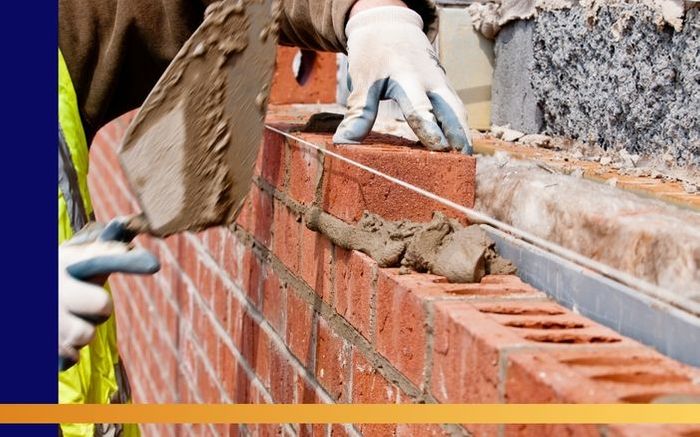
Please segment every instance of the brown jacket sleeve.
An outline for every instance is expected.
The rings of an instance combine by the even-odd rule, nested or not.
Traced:
[[[111,120],[135,108],[139,107],[177,52],[202,21],[206,6],[215,0],[59,0],[59,46],[64,56],[77,96],[83,122],[89,144],[97,130]],[[319,50],[341,52],[345,50],[346,41],[344,30],[348,12],[356,0],[284,0],[284,12],[279,43]],[[428,32],[436,27],[435,10],[432,0],[404,0],[411,7],[422,15]]]
[[[323,51],[340,52],[345,52],[346,48],[345,26],[350,9],[357,0],[285,0],[284,16],[281,28],[280,44],[296,46]],[[432,38],[437,28],[436,10],[432,0],[402,0],[410,7],[420,14],[423,18],[425,25],[424,31]]]

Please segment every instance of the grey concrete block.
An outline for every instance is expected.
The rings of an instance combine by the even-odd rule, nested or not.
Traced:
[[[658,156],[666,152],[672,155],[678,164],[700,164],[700,9],[688,10],[684,30],[677,33],[667,26],[659,29],[653,21],[653,12],[643,5],[619,3],[613,7],[603,5],[593,26],[588,25],[582,10],[576,9],[539,14],[534,29],[534,61],[532,84],[543,110],[545,132],[597,143],[607,148],[623,147],[631,152],[651,156]],[[615,23],[624,23],[619,38],[611,31]]]
[[[496,62],[493,85],[492,122],[499,125],[510,124],[511,128],[529,133],[539,132],[595,143],[609,149],[624,148],[630,152],[652,157],[670,154],[679,165],[700,165],[700,9],[690,9],[686,14],[684,30],[677,32],[668,26],[660,28],[655,24],[653,11],[641,4],[620,3],[613,6],[601,6],[594,24],[589,24],[581,8],[540,13],[536,19],[511,23],[505,26],[497,37],[495,48]],[[613,31],[614,26],[621,30],[618,36]]]
[[[534,35],[535,23],[531,20],[524,20],[509,23],[501,30],[497,36],[494,49],[496,60],[492,89],[492,123],[496,125],[509,125],[513,129],[527,133],[541,133],[543,117],[532,82],[534,63]]]

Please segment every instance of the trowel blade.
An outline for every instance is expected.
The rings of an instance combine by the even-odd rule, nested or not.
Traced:
[[[281,0],[226,0],[210,7],[202,24],[182,48],[150,94],[128,130],[118,152],[126,176],[139,201],[145,221],[144,231],[160,237],[187,230],[198,231],[212,226],[233,223],[249,190],[263,130],[268,93],[275,62],[278,23],[281,7]]]

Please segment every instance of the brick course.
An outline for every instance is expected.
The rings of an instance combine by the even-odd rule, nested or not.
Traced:
[[[383,184],[314,154],[304,157],[299,145],[267,131],[261,159],[248,201],[236,225],[159,240],[141,236],[135,242],[157,253],[164,268],[153,277],[111,276],[120,333],[121,351],[129,370],[135,402],[450,402],[649,402],[668,394],[700,394],[700,371],[680,364],[560,306],[514,276],[486,276],[480,284],[455,285],[429,274],[399,275],[397,269],[381,269],[366,255],[333,246],[327,239],[304,228],[303,208],[314,201],[346,221],[357,220],[365,207],[396,218],[428,220],[435,205],[420,198],[372,188]],[[641,435],[692,435],[699,427],[431,425],[284,425],[280,426],[144,425],[146,435],[274,435],[278,433],[311,435],[490,435]],[[338,152],[380,167],[470,207],[473,203],[474,159],[455,154],[438,154],[411,147],[369,144],[335,148]],[[113,150],[129,119],[119,119],[99,134],[91,150],[90,184],[98,220],[135,212],[138,207],[123,178]],[[331,147],[329,134],[303,136]],[[269,121],[281,125],[290,122],[272,109]],[[393,206],[381,200],[381,192],[396,200]]]

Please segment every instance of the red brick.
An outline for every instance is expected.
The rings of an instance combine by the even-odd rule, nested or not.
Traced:
[[[226,234],[230,232],[226,227],[221,226],[210,230],[210,236],[209,234],[208,247],[209,251],[215,263],[223,268],[225,264],[224,259],[224,255],[226,240]]]
[[[274,213],[273,252],[280,260],[293,274],[297,274],[299,270],[300,246],[300,219],[282,203],[275,202],[274,209]]]
[[[245,199],[236,219],[236,225],[250,232],[253,228],[254,221],[253,214],[253,209],[250,191]],[[252,185],[251,190],[256,187]]]
[[[198,274],[203,275],[207,274],[203,271],[201,273],[197,271],[203,268],[200,265],[200,261],[197,250],[187,236],[180,239],[179,253],[177,252],[176,258],[181,267],[183,272],[197,285],[200,283],[204,283],[204,281],[200,282],[198,281],[205,279],[202,277],[198,277]]]
[[[177,386],[178,394],[178,398],[180,403],[191,403],[195,401],[194,394],[190,388],[188,381],[190,377],[184,370],[181,366],[178,370]]]
[[[438,284],[441,289],[449,294],[467,297],[488,297],[511,298],[545,298],[546,295],[520,280],[517,276],[511,275],[486,275],[480,283],[468,284],[458,284],[442,283]]]
[[[509,353],[505,393],[506,401],[514,403],[551,402],[578,403],[647,403],[664,396],[700,395],[700,385],[693,382],[699,380],[700,371],[680,364],[644,347],[609,347],[596,350],[549,350],[536,353]]]
[[[316,359],[316,377],[329,394],[334,402],[348,402],[348,390],[347,383],[349,380],[351,368],[351,359],[349,347],[345,342],[345,340],[334,332],[324,319],[320,318],[318,325],[318,333]]]
[[[221,395],[219,390],[214,380],[203,367],[198,373],[197,378],[197,385],[203,401],[205,403],[221,403]]]
[[[273,217],[273,205],[272,197],[260,187],[253,184],[237,219],[236,223],[241,227],[250,233],[260,242],[269,247],[271,237],[271,229]]]
[[[257,424],[257,431],[254,435],[262,437],[275,437],[284,435],[282,426],[279,424]]]
[[[271,240],[271,232],[273,217],[273,203],[272,196],[255,185],[251,187],[250,195],[253,217],[251,226],[248,230],[252,232],[255,238],[265,246],[269,247]]]
[[[375,292],[377,265],[371,258],[357,251],[350,251],[336,247],[335,252],[335,310],[352,325],[367,339],[372,339],[370,320],[372,297]]]
[[[301,277],[326,303],[330,303],[333,275],[333,247],[329,240],[320,234],[309,230],[302,223],[301,230],[301,254],[300,273]]]
[[[262,299],[262,310],[265,318],[275,330],[280,335],[284,338],[286,325],[285,323],[286,317],[287,284],[281,284],[279,277],[269,265],[265,265],[263,276]]]
[[[387,404],[396,403],[399,390],[396,386],[386,380],[365,358],[355,347],[352,351],[352,358],[353,366],[351,403],[355,403],[370,404],[374,403]],[[397,426],[393,424],[358,424],[357,426],[362,435],[375,435],[380,436],[393,435]]]
[[[271,104],[310,103],[334,103],[336,99],[336,78],[337,62],[335,53],[318,52],[309,77],[303,85],[296,80],[292,66],[295,57],[300,49],[280,46],[277,52],[277,66],[274,73],[269,102]]]
[[[588,437],[600,437],[599,425],[567,425],[551,424],[549,425],[504,425],[504,435],[510,437],[530,437],[553,436]]]
[[[422,387],[427,343],[426,327],[427,323],[427,313],[424,305],[427,300],[427,296],[421,292],[428,289],[427,284],[424,290],[419,287],[413,287],[409,288],[404,285],[410,280],[395,274],[395,269],[380,269],[378,274],[377,291],[376,345],[377,351],[385,357],[415,385]],[[402,280],[405,284],[399,284],[397,280]]]
[[[232,399],[234,403],[251,403],[252,398],[251,387],[251,382],[248,376],[242,366],[239,363],[236,370],[235,390],[234,395]]]
[[[242,284],[242,263],[246,247],[237,237],[234,233],[227,229],[224,233],[223,238],[223,260],[222,267],[226,272],[231,280],[238,285]]]
[[[328,424],[300,424],[298,428],[299,430],[297,434],[300,437],[325,437],[327,434]]]
[[[296,382],[295,386],[296,390],[295,399],[295,403],[304,404],[318,404],[322,403],[322,402],[313,386],[311,384],[305,377],[304,375],[298,374],[296,378]]]
[[[439,425],[433,424],[398,424],[396,428],[396,437],[411,437],[415,436],[428,437],[449,436],[450,434]]]
[[[262,266],[261,262],[253,251],[249,249],[246,249],[243,258],[242,268],[243,282],[242,286],[245,293],[248,297],[255,305],[259,305],[261,300],[261,290],[263,282]]]
[[[696,437],[700,436],[700,425],[679,425],[657,424],[639,424],[635,425],[629,424],[623,425],[611,425],[607,427],[607,436],[614,437],[632,437],[643,436],[666,437]]]
[[[178,309],[180,314],[181,320],[192,320],[194,309],[194,304],[192,298],[192,296],[188,290],[188,287],[182,284],[178,293]]]
[[[395,385],[385,379],[372,365],[357,348],[352,348],[353,365],[352,388],[351,402],[368,404],[373,403],[380,403],[384,404],[397,402],[399,390]]]
[[[219,363],[217,367],[217,375],[224,391],[230,398],[234,398],[233,394],[235,390],[236,376],[238,365],[238,363],[232,351],[221,341],[219,341],[218,348]]]
[[[322,169],[322,158],[317,151],[300,144],[294,141],[289,141],[290,158],[289,167],[289,188],[288,193],[294,200],[307,205],[313,203],[316,197],[317,186],[320,180]]]
[[[284,190],[285,168],[285,152],[286,146],[284,137],[276,133],[266,129],[263,134],[263,138],[256,164],[256,174],[259,175],[266,181],[280,191]]]
[[[198,337],[203,341],[200,345],[204,352],[207,359],[212,363],[212,368],[215,364],[217,359],[217,345],[218,339],[215,328],[214,321],[208,316],[204,315],[203,317],[204,323],[204,329],[198,332]]]
[[[241,337],[242,343],[241,353],[250,366],[266,388],[270,388],[270,379],[271,371],[270,362],[271,358],[270,356],[271,342],[264,330],[260,328],[250,316],[244,313],[243,320],[243,328]]]
[[[486,314],[491,319],[503,326],[509,327],[510,331],[527,340],[534,346],[560,346],[564,349],[568,349],[590,345],[640,346],[635,342],[625,338],[613,331],[557,305],[538,302],[523,302],[511,301],[511,303],[500,303],[501,313],[504,308],[519,311],[537,311],[543,308],[557,308],[564,312],[560,314],[534,315],[500,314],[493,311],[493,304],[476,302],[472,305],[482,314]]]
[[[211,307],[214,313],[215,318],[219,321],[220,325],[225,328],[228,326],[228,314],[229,300],[231,297],[231,291],[225,284],[220,272],[217,272],[217,274],[213,279],[212,286],[213,286]]]
[[[458,153],[431,152],[424,149],[382,144],[332,146],[330,136],[307,134],[310,141],[325,144],[342,155],[380,171],[470,208],[474,203],[475,158]],[[462,219],[460,214],[421,195],[359,168],[331,158],[325,160],[324,179],[324,210],[348,222],[358,221],[365,210],[375,213],[389,220],[429,221],[434,211],[441,211],[450,216]]]
[[[345,437],[349,435],[345,427],[345,425],[341,424],[332,424],[331,426],[330,433],[332,437]]]
[[[228,436],[231,437],[239,437],[240,435],[244,435],[241,430],[241,425],[237,424],[229,424],[231,425],[227,425]],[[181,433],[177,435],[186,435]]]
[[[303,365],[309,365],[313,355],[311,339],[312,338],[314,315],[313,309],[303,300],[298,295],[296,290],[289,288],[287,291],[287,316],[286,339],[287,344],[291,351]]]
[[[290,404],[294,402],[295,390],[295,371],[291,364],[286,350],[279,350],[276,346],[272,346],[271,351],[271,382],[270,393],[275,403],[285,403]]]
[[[228,324],[226,328],[229,338],[235,346],[240,350],[243,346],[243,331],[244,309],[239,300],[232,295],[228,302]]]
[[[442,403],[499,403],[498,387],[499,383],[499,356],[502,349],[511,346],[527,345],[527,341],[482,315],[469,304],[454,302],[435,303],[433,365],[431,386],[432,394]]]

